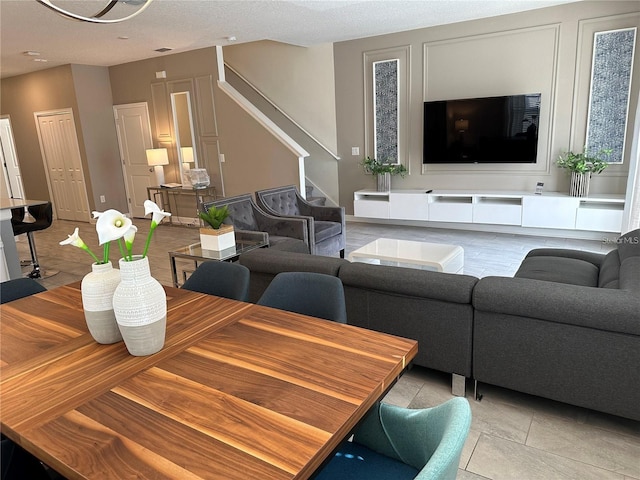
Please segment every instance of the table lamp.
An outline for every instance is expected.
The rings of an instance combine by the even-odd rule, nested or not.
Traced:
[[[164,174],[163,165],[168,165],[169,163],[167,149],[165,148],[160,148],[156,149],[146,149],[147,162],[149,166],[153,166],[155,172],[157,185],[161,186],[165,183],[164,178]]]

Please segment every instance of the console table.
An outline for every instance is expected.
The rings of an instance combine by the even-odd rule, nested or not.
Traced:
[[[359,217],[386,219],[519,226],[526,227],[608,232],[621,233],[625,200],[623,195],[602,195],[596,194],[585,197],[573,197],[563,193],[549,192],[538,195],[532,193],[500,191],[457,191],[447,190],[427,192],[423,190],[392,190],[388,192],[378,192],[374,190],[359,190],[354,193],[354,216]]]
[[[148,199],[154,201],[161,208],[165,211],[173,213],[169,218],[169,223],[173,225],[174,215],[178,213],[178,198],[182,196],[192,197],[190,200],[194,202],[195,219],[199,218],[198,215],[202,203],[216,199],[216,190],[214,186],[209,186],[204,188],[178,187],[150,186],[147,189]]]

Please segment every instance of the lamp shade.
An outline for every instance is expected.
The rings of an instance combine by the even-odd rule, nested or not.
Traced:
[[[180,148],[182,160],[183,163],[193,163],[194,161],[194,156],[193,147],[182,147]]]
[[[169,164],[168,153],[166,148],[160,148],[156,149],[146,149],[147,162],[149,166],[156,166],[167,165]]]

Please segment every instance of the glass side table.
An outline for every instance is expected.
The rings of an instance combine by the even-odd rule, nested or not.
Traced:
[[[235,247],[220,251],[202,249],[200,243],[195,243],[178,249],[169,253],[173,285],[178,288],[187,280],[187,274],[191,273],[198,267],[199,263],[210,260],[223,261],[234,261],[238,259],[239,255],[254,249],[265,247],[269,245],[268,233],[264,232],[240,231],[235,231],[235,237],[236,243]],[[179,282],[178,275],[177,259],[185,259],[193,262],[193,269],[182,269],[182,282]]]

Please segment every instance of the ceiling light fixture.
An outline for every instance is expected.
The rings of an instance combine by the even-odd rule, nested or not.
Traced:
[[[89,17],[67,11],[59,6],[52,3],[52,0],[36,0],[41,4],[61,15],[67,18],[86,22],[107,24],[112,23],[116,23],[128,20],[136,16],[146,9],[150,5],[153,0],[110,0],[107,5],[93,16]],[[101,18],[110,11],[117,3],[123,3],[129,5],[137,6],[138,10],[131,14],[123,17],[111,19],[105,19]]]

